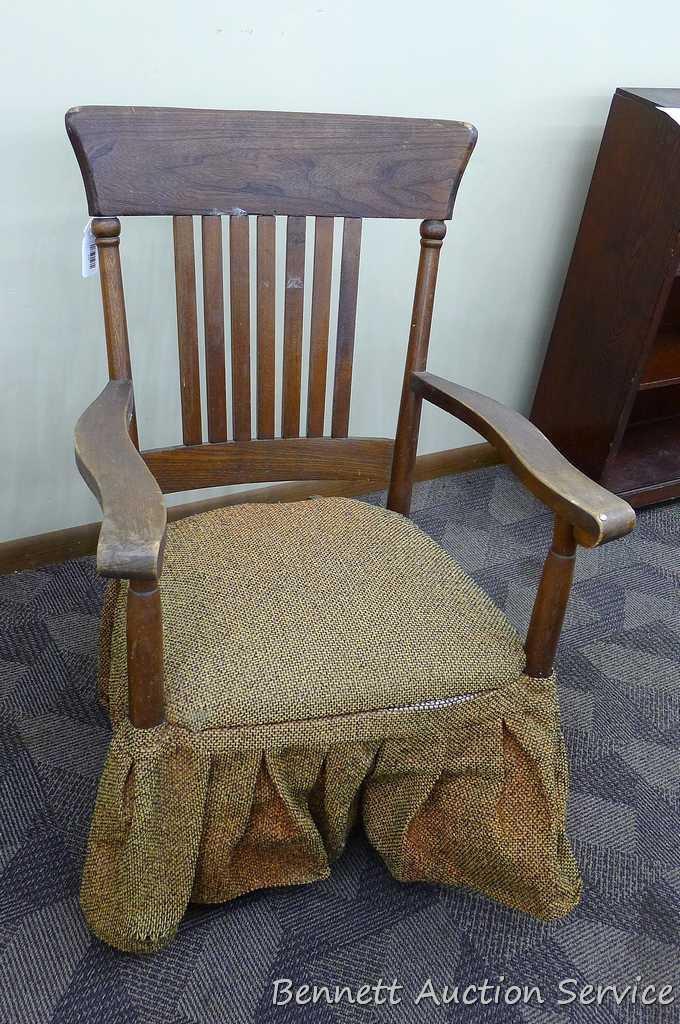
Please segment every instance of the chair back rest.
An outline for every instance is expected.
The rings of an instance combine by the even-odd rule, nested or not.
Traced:
[[[410,336],[426,351],[438,252],[462,174],[477,139],[473,126],[452,121],[319,114],[115,107],[79,107],[66,113],[66,126],[81,169],[98,247],[110,378],[132,379],[119,252],[120,216],[172,216],[173,228],[183,446],[142,453],[165,492],[222,484],[271,480],[380,477],[389,469],[393,446],[389,440],[348,438],[362,218],[416,218],[424,221],[420,235],[435,269],[423,283],[430,298],[415,304]],[[275,437],[276,216],[286,217],[280,437]],[[325,417],[335,218],[343,218],[334,365],[329,423]],[[301,410],[307,217],[315,217],[305,424],[301,423]],[[206,423],[202,417],[193,217],[201,217],[204,361],[206,378]],[[229,224],[230,387],[226,377],[222,218]],[[250,231],[255,232],[256,256],[255,304],[250,310]],[[251,321],[255,319],[256,387],[251,388]],[[254,400],[256,428],[250,428]]]

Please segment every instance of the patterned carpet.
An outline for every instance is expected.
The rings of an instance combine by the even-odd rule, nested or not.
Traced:
[[[191,910],[176,941],[166,950],[149,958],[117,954],[89,936],[79,913],[77,894],[89,816],[109,733],[94,693],[98,618],[102,589],[90,559],[0,578],[0,1018],[2,1024],[208,1024],[372,1024],[453,1020],[555,1024],[563,1022],[668,1022],[680,1020],[680,504],[643,511],[635,534],[598,552],[579,552],[576,583],[559,660],[563,722],[572,765],[570,832],[585,881],[583,904],[568,920],[543,924],[464,891],[395,883],[359,835],[324,883],[251,895],[226,906]],[[523,631],[526,627],[541,561],[549,542],[550,518],[501,468],[421,484],[414,503],[417,523],[450,550]],[[401,1003],[273,1004],[273,980],[286,977],[299,984],[359,986],[398,979]],[[675,1004],[644,1007],[637,1001],[558,1005],[560,979],[576,979],[572,986],[634,983],[637,975],[646,983],[674,985]],[[436,988],[483,984],[539,986],[543,1001],[435,1005],[433,998],[414,999],[429,978]]]

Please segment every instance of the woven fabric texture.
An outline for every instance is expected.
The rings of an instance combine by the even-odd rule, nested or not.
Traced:
[[[109,587],[102,624],[100,687],[115,728],[99,789],[81,890],[81,904],[94,933],[118,948],[133,951],[155,950],[172,938],[189,902],[220,902],[258,888],[307,882],[326,876],[357,818],[396,879],[469,885],[509,905],[546,919],[563,915],[578,903],[581,882],[565,833],[567,769],[554,682],[522,675],[523,653],[518,636],[493,603],[443,550],[404,518],[365,503],[343,499],[317,499],[289,504],[239,506],[184,520],[169,528],[163,579],[167,722],[155,730],[134,730],[126,716],[124,584]]]
[[[523,649],[514,631],[498,608],[444,551],[406,518],[360,501],[341,498],[321,498],[289,503],[244,505],[214,511],[172,524],[168,532],[162,582],[168,719],[194,730],[278,722],[415,704],[498,687],[517,678],[523,667]],[[117,722],[127,715],[125,618],[126,584],[113,585],[106,596],[105,621],[114,620],[110,667],[110,716]]]

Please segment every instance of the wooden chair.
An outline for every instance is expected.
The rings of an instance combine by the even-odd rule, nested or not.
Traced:
[[[130,722],[141,731],[164,723],[163,627],[160,588],[166,531],[165,493],[219,485],[280,480],[370,479],[392,467],[387,508],[408,517],[422,401],[429,401],[468,424],[493,444],[524,485],[554,512],[554,539],[546,559],[526,641],[526,676],[549,678],[569,595],[577,543],[589,548],[622,536],[634,527],[633,509],[573,468],[529,421],[491,399],[426,371],[438,263],[458,186],[476,141],[475,128],[460,122],[334,115],[147,108],[81,107],[68,111],[66,124],[82,173],[98,251],[110,382],[77,423],[76,462],[104,512],[96,562],[101,575],[127,580],[127,669]],[[404,218],[420,220],[420,253],[395,441],[348,435],[362,218]],[[173,217],[183,445],[142,451],[138,439],[119,249],[121,216]],[[281,437],[275,436],[275,218],[287,217]],[[325,418],[334,218],[344,218],[330,428]],[[305,250],[308,216],[315,217],[306,421],[301,423]],[[201,216],[207,421],[201,415],[193,217]],[[249,266],[251,215],[257,218],[255,437],[251,432],[251,329]],[[222,246],[222,218],[229,219],[229,258],[231,381],[226,381]]]

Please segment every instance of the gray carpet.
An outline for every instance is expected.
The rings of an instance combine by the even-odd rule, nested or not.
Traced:
[[[102,590],[91,559],[0,578],[0,1023],[5,1024],[250,1024],[358,1024],[458,1020],[559,1024],[564,1021],[633,1022],[680,1021],[680,504],[643,511],[633,536],[596,552],[579,552],[575,587],[559,659],[561,708],[572,767],[570,832],[585,881],[584,899],[576,912],[562,922],[543,924],[465,891],[395,883],[358,834],[326,883],[259,893],[220,907],[193,909],[170,948],[152,957],[121,956],[90,937],[80,916],[77,893],[88,823],[110,730],[95,700],[96,642]],[[541,561],[549,541],[550,517],[499,468],[420,485],[414,504],[417,523],[450,550],[523,631],[526,627]],[[273,1005],[273,980],[284,977],[309,984],[358,986],[397,979],[400,1004],[328,1003]],[[634,982],[638,975],[646,982],[674,985],[675,1004],[643,1007],[639,1002],[558,1005],[560,979],[576,979],[578,985]],[[538,985],[544,1002],[461,1005],[414,999],[429,977],[436,987],[473,984]]]

